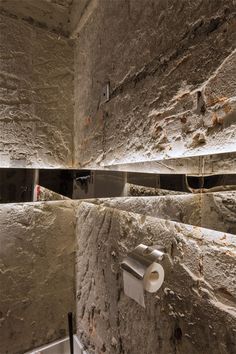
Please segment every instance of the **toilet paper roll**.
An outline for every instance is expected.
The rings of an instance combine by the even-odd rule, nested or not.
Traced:
[[[164,253],[156,248],[140,244],[133,251],[129,253],[127,257],[122,261],[121,266],[123,270],[124,290],[125,294],[136,301],[142,306],[145,307],[144,298],[144,290],[153,293],[157,291],[162,285],[164,280],[164,270],[161,264],[157,263],[164,260]]]
[[[136,277],[124,270],[123,273],[124,291],[125,295],[131,298],[141,305],[143,307],[145,307],[144,295],[143,280],[140,280],[136,278]]]
[[[153,293],[157,291],[162,285],[164,280],[164,269],[160,264],[156,263],[152,263],[145,271],[142,279],[139,278],[130,273],[125,270],[123,270],[124,291],[126,295],[134,300],[138,303],[143,307],[145,307],[144,294],[144,290],[149,291],[147,292]]]
[[[160,289],[164,281],[164,270],[160,263],[152,263],[146,270],[144,275],[143,282],[143,288],[147,291],[151,293],[153,293]]]

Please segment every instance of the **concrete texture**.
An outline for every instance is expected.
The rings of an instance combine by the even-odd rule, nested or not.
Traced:
[[[80,30],[75,49],[75,165],[90,168],[123,163],[166,159],[170,157],[180,157],[222,152],[235,151],[236,108],[235,103],[236,54],[235,50],[236,36],[235,30],[236,18],[235,4],[234,0],[201,1],[181,1],[121,0],[119,1],[100,1]],[[110,101],[104,104],[101,97],[103,85],[110,81]]]
[[[10,18],[6,16],[0,16],[0,49],[1,53],[0,62],[0,167],[72,167],[73,141],[73,47],[71,43],[57,35],[27,24],[20,20]]]
[[[28,350],[65,336],[67,332],[67,313],[74,310],[74,274],[75,214],[70,202],[62,201],[58,202],[14,204],[0,205],[0,327],[0,354],[23,354]]]
[[[187,353],[196,354],[203,352],[207,354],[234,354],[236,350],[236,296],[235,273],[236,240],[234,235],[214,231],[132,213],[86,203],[82,203],[78,209],[77,234],[77,257],[76,290],[78,334],[90,354],[94,353],[157,354]],[[161,290],[155,294],[146,294],[146,309],[142,308],[135,302],[124,295],[120,265],[124,256],[141,242],[148,245],[157,244],[164,246],[172,260],[172,269],[167,272],[165,281]]]

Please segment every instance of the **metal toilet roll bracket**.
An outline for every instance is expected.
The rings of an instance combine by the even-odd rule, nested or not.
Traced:
[[[128,255],[121,263],[121,268],[123,269],[124,291],[126,295],[138,302],[141,306],[145,307],[144,296],[144,290],[152,293],[157,291],[161,287],[164,280],[164,270],[161,264],[165,260],[166,254],[161,250],[159,246],[152,246],[150,247],[143,244],[139,244],[135,249],[131,251]]]

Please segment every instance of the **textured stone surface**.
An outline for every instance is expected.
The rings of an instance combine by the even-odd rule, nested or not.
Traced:
[[[235,103],[235,45],[236,41],[235,26],[235,5],[233,0],[208,2],[201,0],[180,3],[176,0],[170,2],[146,0],[115,1],[79,0],[74,2],[61,0],[21,1],[0,1],[0,10],[2,9],[0,42],[1,48],[1,79],[0,106],[2,132],[0,147],[1,166],[31,166],[100,167],[143,161],[149,161],[235,151],[236,108]],[[137,170],[144,171],[150,168],[154,172],[202,173],[198,164],[188,161],[173,168],[161,164],[143,165]],[[53,31],[69,36],[69,31],[75,33],[75,75],[73,63],[73,49],[70,41],[48,32]],[[102,103],[102,87],[110,81],[110,102]],[[218,162],[216,168],[221,171],[224,166]],[[35,26],[22,25],[28,21]],[[73,96],[75,101],[75,111],[73,115]],[[43,31],[38,28],[43,27],[50,31]],[[130,165],[127,170],[136,170]],[[75,76],[75,91],[73,82]],[[227,162],[227,168],[232,169]]]
[[[199,175],[226,174],[230,174],[235,173],[236,169],[236,152],[234,151],[227,153],[218,153],[206,155],[198,155],[189,157],[169,158],[164,161],[160,160],[148,160],[140,162],[121,163],[115,163],[109,166],[106,166],[106,169],[114,171],[121,171],[140,172],[158,174],[180,174]]]
[[[49,2],[59,5],[60,5],[67,8],[71,5],[73,0],[49,0]]]
[[[0,205],[0,330],[0,354],[23,354],[28,350],[65,336],[67,332],[67,313],[74,310],[74,236],[75,218],[73,209],[70,202],[59,202],[16,204]]]
[[[236,240],[235,236],[201,228],[189,226],[169,221],[84,203],[79,206],[78,215],[77,240],[78,245],[77,258],[77,310],[78,334],[88,349],[88,353],[115,353],[138,354],[175,353],[198,354],[202,352],[208,354],[235,353],[236,347],[236,296],[235,273]],[[162,289],[156,294],[146,294],[146,310],[123,294],[122,273],[120,267],[120,263],[124,256],[140,242],[150,245],[157,244],[164,246],[172,259],[173,265],[172,271],[168,272]]]
[[[62,200],[66,200],[71,198],[66,197],[63,195],[57,193],[51,190],[46,188],[39,185],[36,185],[36,201],[45,201]]]
[[[127,183],[126,187],[127,195],[130,196],[154,196],[173,195],[184,194],[184,192],[180,192],[176,191],[168,190],[157,188],[143,186]]]
[[[236,192],[222,192],[205,194],[171,195],[152,197],[131,197],[113,198],[89,199],[88,202],[125,211],[138,213],[146,216],[150,216],[192,225],[228,233],[236,234]],[[75,204],[80,203],[83,201],[74,201]]]
[[[37,27],[41,27],[49,29],[51,31],[56,32],[60,34],[68,36],[68,27],[70,7],[72,0],[7,0],[0,0],[0,12],[5,15],[10,17],[14,17],[35,25]]]
[[[228,232],[236,235],[236,192],[227,192],[223,193],[218,193],[206,194],[202,196],[201,209],[201,213],[202,225],[205,227],[222,231]]]
[[[73,48],[69,42],[51,33],[26,24],[21,21],[4,16],[0,16],[0,145],[0,167],[71,167],[72,163],[73,129]]]
[[[101,1],[81,30],[76,44],[75,63],[75,164],[85,166],[101,166],[115,163],[136,162],[141,160],[162,159],[179,156],[190,156],[200,154],[235,151],[235,72],[236,44],[235,21],[235,2],[231,0],[204,1],[200,0],[180,2],[176,0],[166,1],[137,0],[121,1]],[[110,102],[101,104],[102,86],[109,80],[111,88]]]
[[[78,217],[77,227],[79,255],[78,272],[78,284],[82,287],[77,294],[80,302],[78,307],[79,329],[85,331],[82,336],[86,344],[85,334],[91,336],[91,341],[96,340],[95,347],[100,350],[104,341],[108,353],[113,353],[109,346],[110,340],[117,352],[124,347],[125,353],[138,354],[132,349],[138,333],[147,331],[147,321],[161,333],[159,337],[151,332],[147,334],[151,344],[158,338],[155,349],[163,340],[163,354],[170,353],[177,343],[191,353],[189,343],[182,344],[172,336],[176,326],[181,326],[184,338],[194,334],[195,324],[188,327],[189,323],[203,321],[202,334],[198,325],[194,338],[199,338],[203,335],[217,337],[217,345],[227,354],[232,352],[230,345],[235,345],[231,335],[231,320],[226,316],[235,309],[235,268],[234,253],[235,236],[198,228],[200,225],[225,232],[236,233],[235,191],[200,195],[182,195],[154,197],[137,197],[98,199],[90,201],[100,206],[89,205],[80,200],[38,203],[8,204],[0,206],[0,354],[17,354],[64,336],[66,332],[66,313],[74,308],[74,247],[75,213]],[[118,268],[118,260],[131,247],[138,243],[144,236],[149,243],[157,241],[166,245],[177,262],[176,279],[170,278],[165,286],[178,293],[178,297],[167,291],[162,300],[155,298],[158,304],[150,306],[147,313],[134,306],[136,314],[128,311],[130,303],[125,300],[121,287],[121,280],[113,284],[113,270]],[[229,334],[218,334],[218,320],[219,316],[229,329]],[[129,327],[132,316],[138,321],[137,332]],[[160,312],[164,319],[160,329],[155,318]],[[132,339],[131,348],[124,332],[130,333]],[[98,322],[98,331],[93,328],[93,316]],[[217,307],[217,313],[215,321],[215,307],[211,311],[208,302]],[[105,268],[105,278],[100,278],[102,272],[101,267]],[[117,305],[121,312],[120,317],[116,318]],[[97,312],[97,300],[101,310],[99,318]],[[87,325],[87,316],[90,316],[89,332]],[[110,298],[110,284],[114,297]],[[184,266],[177,263],[179,256]],[[204,280],[200,275],[204,268]],[[194,275],[187,276],[189,269]],[[184,322],[183,313],[189,322]],[[210,325],[208,333],[204,327]],[[107,333],[104,338],[103,325]],[[116,296],[122,300],[115,302]],[[119,320],[122,325],[119,333]],[[205,301],[199,303],[201,296]],[[174,322],[169,322],[169,315]],[[192,321],[194,316],[200,318]],[[193,226],[178,223],[192,224]],[[192,307],[196,300],[197,305]],[[87,220],[84,213],[88,214]],[[184,299],[179,302],[179,297]]]
[[[70,9],[69,22],[68,26],[71,38],[76,38],[79,34],[81,29],[86,23],[97,6],[98,6],[99,0],[73,0]]]

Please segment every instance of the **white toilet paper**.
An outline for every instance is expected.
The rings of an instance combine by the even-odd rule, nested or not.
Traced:
[[[164,279],[164,270],[162,266],[160,264],[156,263],[152,263],[147,269],[144,275],[143,282],[143,288],[147,291],[151,293],[153,293],[160,289],[161,285],[162,286]]]
[[[139,280],[131,274],[124,270],[123,272],[124,290],[125,295],[131,298],[141,305],[143,307],[145,307],[144,297],[143,282],[142,280]]]
[[[162,285],[164,280],[164,270],[161,264],[154,261],[163,259],[164,254],[160,250],[153,249],[141,244],[136,247],[134,251],[130,253],[126,259],[122,262],[123,274],[124,287],[124,291],[126,295],[133,299],[142,306],[145,307],[144,296],[144,290],[153,293],[157,291]]]

